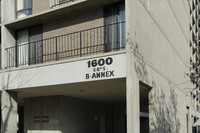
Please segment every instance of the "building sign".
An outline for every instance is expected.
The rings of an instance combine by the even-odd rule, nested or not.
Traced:
[[[103,79],[110,78],[114,78],[121,77],[123,74],[125,77],[126,67],[125,69],[126,63],[126,59],[124,55],[122,56],[114,55],[116,56],[101,57],[103,58],[91,59],[86,61],[85,66],[87,67],[88,71],[85,75],[85,79],[88,80]]]
[[[88,66],[88,68],[91,68],[93,72],[91,73],[87,73],[86,75],[86,79],[104,78],[105,77],[114,77],[114,70],[109,70],[108,67],[110,64],[111,66],[113,62],[113,58],[112,57],[109,57],[105,58],[101,58],[97,60],[96,59],[92,60],[90,60],[87,62]]]

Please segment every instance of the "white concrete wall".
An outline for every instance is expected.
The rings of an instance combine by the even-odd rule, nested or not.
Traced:
[[[1,133],[16,133],[17,131],[17,115],[18,109],[17,104],[18,106],[17,101],[17,93],[15,92],[3,91],[1,97]]]
[[[139,86],[138,88],[139,81],[144,83],[152,87],[152,91],[150,93],[150,131],[153,133],[164,133],[168,132],[173,133],[186,133],[186,106],[188,103],[186,93],[190,91],[189,88],[192,87],[189,83],[189,78],[184,74],[189,72],[189,59],[190,55],[188,39],[189,41],[189,8],[186,0],[158,0],[160,1],[152,0],[126,0],[126,10],[127,48],[128,52],[127,57],[127,92],[127,107],[128,112],[127,116],[128,120],[128,133],[139,133],[137,121],[139,121],[139,109],[134,109],[139,107],[138,93]],[[130,128],[134,124],[136,128]],[[131,100],[136,102],[132,103],[131,104]]]
[[[15,4],[15,0],[1,0],[1,21],[2,23],[10,21],[15,19],[15,9],[16,11]],[[7,10],[8,9],[10,10]]]

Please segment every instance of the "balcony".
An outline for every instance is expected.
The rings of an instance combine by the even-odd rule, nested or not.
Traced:
[[[75,58],[110,52],[117,51],[125,49],[125,22],[118,22],[120,23],[116,23],[93,28],[80,31],[51,38],[41,40],[33,42],[30,42],[18,45],[8,48],[6,48],[7,58],[7,68],[25,66],[44,63]]]

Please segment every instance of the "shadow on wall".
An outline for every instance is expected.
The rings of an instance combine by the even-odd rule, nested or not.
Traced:
[[[178,103],[177,96],[174,91],[174,89],[172,86],[170,89],[170,94],[168,99],[170,100],[168,101],[166,100],[166,96],[162,89],[158,90],[155,91],[154,94],[151,95],[149,99],[150,99],[150,111],[151,111],[153,115],[150,119],[150,132],[155,133],[179,133],[180,129],[180,121],[177,115],[178,114],[177,105]]]
[[[9,91],[10,85],[11,84],[14,82],[17,82],[14,80],[18,79],[18,85],[17,87],[19,88],[23,86],[34,78],[37,70],[33,71],[24,71],[18,70],[20,71],[16,74],[17,75],[11,78],[13,79],[9,78],[11,77],[11,73],[9,70],[7,77],[5,77],[6,81],[7,81],[4,86],[2,90],[2,95],[8,95],[6,96],[2,96],[4,100],[4,103],[6,100],[6,104],[2,104],[1,110],[1,114],[2,112],[5,113],[1,115],[1,124],[2,132],[7,132],[11,129],[7,129],[11,126],[8,125],[10,121],[11,117],[13,117],[12,114],[15,114],[17,110],[15,110],[16,108],[14,106],[12,98],[13,99],[16,101],[17,101],[17,97],[15,97],[12,93],[12,91]],[[15,128],[12,129],[15,130]],[[25,75],[27,76],[22,76]],[[4,120],[3,118],[4,116]]]
[[[138,44],[137,43],[134,45],[134,49],[133,47],[135,54],[135,56],[139,56],[141,58],[136,57],[136,62],[134,62],[135,73],[136,72],[137,73],[137,77],[141,80],[147,83],[149,83],[149,77],[148,79],[149,76],[147,72],[146,66],[144,62],[142,61],[143,57],[141,53],[140,53],[138,48]]]
[[[127,41],[126,39],[128,49],[131,50],[132,54],[133,53],[135,59],[134,64],[134,68],[136,73],[139,80],[147,84],[149,84],[150,80],[149,82],[149,76],[147,70],[146,65],[143,60],[144,60],[142,53],[139,51],[139,47],[137,42],[131,38],[131,36],[129,32],[127,35]]]
[[[12,93],[10,92],[4,92],[4,94],[1,95],[8,95],[6,94],[5,93],[8,93],[10,96],[6,98],[6,100],[5,99],[3,100],[8,102],[7,103],[6,106],[4,103],[3,105],[1,108],[1,113],[3,113],[4,110],[6,113],[5,115],[5,113],[3,114],[1,114],[1,129],[2,133],[7,132],[9,132],[8,125],[9,120],[10,122],[10,117],[12,117],[11,114],[13,111],[14,108],[15,110],[11,97],[16,100],[16,97],[13,97]],[[4,120],[3,118],[4,116]]]
[[[155,81],[150,81],[149,75],[147,69],[147,67],[143,60],[144,60],[142,53],[139,50],[139,46],[137,42],[131,38],[130,34],[128,32],[127,41],[127,46],[131,51],[134,55],[135,59],[134,66],[135,71],[139,80],[147,84],[151,84],[153,86],[152,95],[149,96],[149,106],[150,114],[153,114],[153,118],[151,115],[149,120],[150,132],[153,133],[179,133],[180,129],[180,121],[177,115],[178,113],[177,107],[178,101],[177,96],[174,91],[174,87],[169,83],[169,86],[170,90],[169,97],[168,95],[166,99],[166,95],[162,87],[160,90],[156,85]],[[165,100],[168,99],[170,100]]]

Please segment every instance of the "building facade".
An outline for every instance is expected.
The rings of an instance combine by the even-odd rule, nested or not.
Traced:
[[[194,68],[195,62],[198,62],[198,48],[199,14],[199,0],[161,0],[157,1],[153,0],[1,0],[1,62],[0,79],[1,101],[1,133],[103,133],[196,133],[200,131],[199,122],[200,115],[199,110],[200,102],[199,87],[197,82],[191,79],[193,74],[198,75],[198,68]]]

